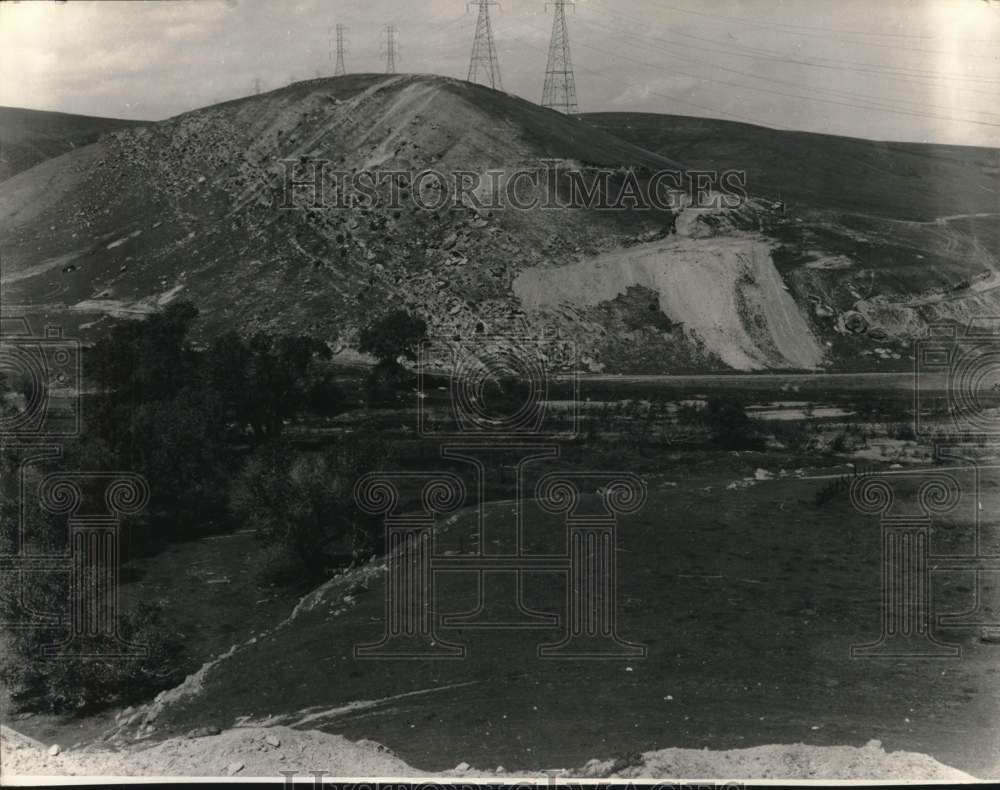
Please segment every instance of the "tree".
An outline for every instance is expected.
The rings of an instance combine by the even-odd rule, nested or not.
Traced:
[[[763,443],[757,433],[755,425],[746,413],[744,405],[738,398],[730,396],[711,396],[703,409],[704,421],[712,432],[713,441],[728,449],[740,450],[745,449],[760,449]]]
[[[188,335],[198,315],[198,309],[189,302],[176,302],[142,321],[121,321],[112,326],[109,333],[96,343],[88,359],[88,370],[103,391],[114,394],[119,402],[139,403],[170,398],[194,377],[198,364],[198,358],[188,339]]]
[[[376,357],[381,366],[396,366],[400,357],[412,361],[416,361],[416,352],[421,342],[426,338],[427,324],[422,318],[414,316],[403,310],[398,309],[390,312],[366,326],[359,334],[359,349]]]
[[[234,332],[229,332],[213,342],[207,353],[206,372],[209,386],[220,393],[225,407],[238,423],[250,426],[258,441],[277,437],[282,431],[285,421],[308,408],[320,405],[327,409],[339,407],[338,393],[329,380],[317,372],[315,363],[319,360],[328,360],[333,356],[325,343],[309,336],[273,335],[258,332],[246,342]]]
[[[739,398],[732,396],[711,396],[702,407],[691,404],[680,404],[677,415],[678,423],[690,425],[695,424],[704,425],[709,431],[713,442],[727,449],[737,450],[762,449],[764,445],[754,422],[747,414],[743,403]]]
[[[171,399],[140,404],[131,411],[127,428],[129,441],[118,449],[118,458],[125,468],[140,471],[150,483],[151,495],[149,510],[151,518],[165,526],[172,537],[185,537],[203,530],[223,526],[228,518],[228,467],[231,453],[224,436],[225,422],[220,399],[217,393],[204,387],[188,386]]]
[[[96,345],[87,364],[102,390],[88,412],[84,445],[105,444],[111,456],[104,468],[122,468],[136,471],[149,481],[152,494],[148,512],[153,534],[180,538],[207,526],[216,526],[226,521],[227,466],[231,452],[225,437],[226,422],[221,397],[205,380],[202,354],[194,349],[188,336],[199,314],[191,303],[178,302],[142,321],[118,322]]]

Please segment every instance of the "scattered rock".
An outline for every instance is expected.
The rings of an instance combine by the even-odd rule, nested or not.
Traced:
[[[281,745],[281,740],[277,736],[271,735],[267,735],[264,740],[267,744],[275,748],[279,748]]]
[[[234,776],[240,772],[245,768],[244,763],[240,762],[232,762],[227,765],[226,770],[226,776]]]
[[[220,728],[213,726],[202,726],[189,731],[185,737],[189,739],[216,736],[220,734],[221,732]]]
[[[469,770],[471,766],[466,762],[463,761],[456,766],[455,770],[459,772],[465,772]]]
[[[49,747],[48,754],[51,756],[57,756],[61,753],[61,748],[58,744],[54,744]]]

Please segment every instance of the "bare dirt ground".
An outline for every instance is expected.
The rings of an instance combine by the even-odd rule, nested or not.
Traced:
[[[634,284],[648,287],[658,295],[661,311],[699,338],[708,350],[735,370],[754,370],[768,367],[817,368],[824,354],[774,267],[767,242],[747,234],[735,234],[731,237],[694,240],[677,238],[615,251],[563,267],[538,267],[522,272],[513,284],[515,294],[528,311],[568,304],[590,307],[610,300]]]
[[[138,746],[115,751],[91,747],[63,752],[5,727],[0,730],[0,759],[3,781],[10,782],[21,776],[200,776],[276,777],[289,770],[303,774],[318,769],[340,777],[420,777],[428,774],[408,765],[386,748],[370,740],[352,742],[339,735],[277,726],[237,728],[214,735],[197,733],[197,737],[172,738],[152,746]],[[804,779],[821,778],[884,780],[967,781],[974,778],[924,755],[910,752],[887,752],[874,740],[863,747],[817,747],[800,744],[767,746],[732,750],[665,749],[637,755],[627,762],[595,759],[578,768],[564,769],[567,776],[605,778],[675,778]],[[502,766],[484,770],[462,763],[446,775],[471,777],[502,776],[507,773]],[[540,773],[519,772],[517,776],[546,776]]]

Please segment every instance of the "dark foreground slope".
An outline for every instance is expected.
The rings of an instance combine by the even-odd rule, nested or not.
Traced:
[[[115,130],[144,123],[136,121],[6,107],[0,107],[0,182],[41,162],[96,141],[100,135]]]
[[[775,743],[859,746],[878,738],[886,750],[919,751],[979,777],[998,777],[1000,694],[996,665],[998,645],[978,640],[978,627],[942,628],[937,637],[963,647],[961,658],[854,658],[850,646],[874,642],[880,634],[881,572],[878,520],[859,514],[843,496],[820,508],[812,496],[828,481],[790,478],[727,486],[727,473],[738,481],[749,470],[734,458],[723,465],[692,463],[648,477],[649,499],[639,514],[622,518],[618,542],[617,631],[624,640],[647,646],[646,656],[592,658],[538,657],[537,646],[560,641],[559,628],[476,627],[512,619],[514,586],[496,578],[482,600],[475,572],[438,572],[432,610],[438,643],[466,645],[465,657],[359,658],[354,647],[377,642],[386,632],[385,569],[374,564],[334,580],[305,599],[288,622],[242,646],[173,693],[141,733],[158,740],[205,726],[269,723],[375,739],[415,767],[440,772],[464,760],[475,766],[534,770],[582,765],[589,757],[620,758],[667,746],[724,749]],[[528,556],[561,555],[567,547],[565,526],[526,500],[523,549]],[[524,572],[522,607],[565,617],[567,578],[557,572]],[[480,535],[472,506],[438,526],[434,556],[474,555]],[[962,573],[935,573],[936,613],[966,612],[974,607],[975,587]],[[976,511],[971,497],[965,497],[948,529],[935,531],[935,553],[965,552]],[[506,552],[515,512],[511,500],[485,505],[491,551]],[[923,476],[897,478],[900,501],[910,507]],[[991,582],[982,617],[996,619],[996,583]],[[467,626],[441,619],[468,612]],[[981,506],[988,511],[998,492],[990,488]],[[993,524],[982,533],[991,546],[997,535]],[[588,512],[597,498],[587,495],[581,507]],[[532,481],[551,467],[543,466],[530,475]]]

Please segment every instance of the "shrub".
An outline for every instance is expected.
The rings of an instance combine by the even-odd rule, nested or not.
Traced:
[[[107,657],[103,655],[44,657],[43,647],[61,642],[66,636],[66,623],[34,625],[35,612],[65,616],[71,603],[67,575],[62,570],[36,570],[25,576],[14,573],[0,574],[0,620],[19,627],[6,627],[0,639],[0,681],[8,688],[13,705],[20,710],[46,710],[54,712],[86,711],[112,704],[130,704],[176,682],[172,666],[180,645],[166,635],[157,608],[145,604],[118,616],[119,635],[150,650],[147,656]],[[51,554],[66,551],[67,529],[65,518],[43,512],[35,499],[21,505],[12,489],[17,476],[12,459],[7,455],[0,464],[0,542],[5,546],[15,545],[22,516],[25,531],[35,549]],[[118,647],[99,638],[89,645],[96,653],[109,653]],[[93,590],[83,592],[92,600],[102,600],[96,576],[89,583]],[[41,477],[30,469],[25,475],[29,492]]]
[[[235,481],[232,500],[235,512],[244,523],[256,530],[270,548],[259,578],[266,583],[310,582],[322,577],[330,567],[338,564],[338,548],[343,556],[368,547],[376,532],[375,521],[357,508],[353,500],[353,488],[359,476],[383,467],[389,455],[389,447],[376,436],[343,437],[337,445],[323,452],[299,454],[286,444],[274,443],[262,447],[250,457]]]
[[[141,604],[135,611],[120,615],[119,632],[124,639],[148,649],[148,656],[75,656],[47,658],[43,656],[43,647],[60,641],[66,632],[57,629],[40,627],[8,630],[0,645],[0,680],[9,690],[11,701],[18,710],[61,712],[88,712],[108,706],[132,704],[176,683],[180,678],[174,667],[180,644],[166,637],[159,608]],[[59,602],[53,594],[49,602],[66,607],[65,587]],[[5,617],[17,613],[6,610]],[[104,648],[111,653],[112,644]],[[47,592],[55,594],[54,587]]]

